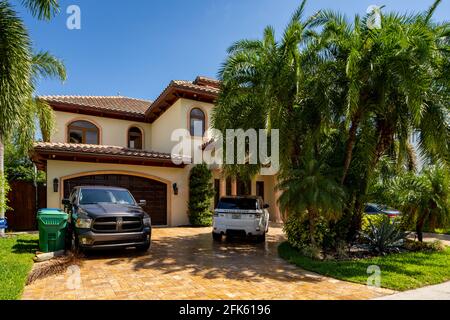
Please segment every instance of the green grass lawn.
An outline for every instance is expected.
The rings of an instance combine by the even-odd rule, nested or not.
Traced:
[[[28,274],[32,267],[33,263],[32,259],[38,247],[38,235],[21,235],[19,236],[13,236],[2,239],[0,239],[0,300],[11,300],[20,299]]]
[[[285,242],[280,245],[278,249],[280,257],[304,269],[342,280],[359,283],[366,284],[368,276],[367,272],[367,268],[372,265],[376,265],[380,267],[381,271],[381,287],[402,291],[440,283],[450,280],[450,248],[446,248],[444,251],[431,253],[419,252],[411,252],[391,255],[367,259],[343,261],[320,261],[311,259],[301,255],[298,251]]]

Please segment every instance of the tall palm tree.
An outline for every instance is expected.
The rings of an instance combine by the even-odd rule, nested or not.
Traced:
[[[29,35],[22,21],[7,1],[0,1],[0,126],[0,174],[2,181],[0,188],[0,218],[4,218],[6,203],[6,196],[4,186],[4,141],[13,136],[17,137],[18,142],[30,146],[34,138],[35,130],[35,119],[39,119],[44,131],[44,136],[48,136],[48,132],[52,127],[52,114],[49,107],[33,99],[35,83],[40,77],[55,76],[66,79],[63,63],[45,52],[33,56]],[[58,4],[56,0],[23,0],[22,4],[28,8],[32,14],[40,19],[50,19],[58,10]],[[4,230],[0,230],[0,236],[4,236]]]
[[[288,131],[294,133],[288,122],[293,123],[297,101],[301,95],[302,81],[302,58],[297,47],[303,42],[307,23],[301,21],[305,3],[304,0],[302,4],[293,15],[286,29],[280,42],[276,42],[274,29],[269,26],[265,28],[262,40],[242,40],[235,43],[228,50],[228,57],[219,73],[219,77],[222,81],[222,90],[213,114],[213,126],[224,132],[227,128],[258,129],[279,129],[284,137],[289,137]],[[282,139],[283,149],[291,151],[283,153],[295,161],[294,136],[290,139]],[[238,170],[246,168],[229,166],[226,168]],[[256,173],[259,168],[253,168]]]
[[[377,28],[369,28],[367,22],[371,15],[361,18],[357,16],[351,24],[339,13],[325,11],[320,13],[312,24],[324,26],[321,35],[326,55],[333,61],[342,61],[341,65],[345,65],[345,85],[347,110],[345,114],[348,124],[346,128],[346,144],[343,161],[343,171],[341,182],[353,190],[350,199],[355,199],[348,209],[354,212],[353,233],[360,227],[362,210],[373,171],[381,157],[387,153],[394,143],[398,143],[400,154],[408,154],[409,150],[408,138],[415,131],[420,132],[420,145],[421,153],[435,159],[448,159],[450,152],[448,145],[450,131],[446,116],[448,93],[448,74],[444,75],[446,65],[449,59],[449,23],[435,24],[431,19],[440,1],[438,0],[428,11],[414,15],[385,14],[381,18],[381,26]]]
[[[344,183],[347,177],[357,140],[357,135],[364,123],[368,121],[377,128],[374,139],[376,143],[369,154],[374,155],[374,163],[380,158],[397,137],[403,152],[408,152],[407,140],[412,130],[423,131],[422,140],[422,152],[431,155],[445,157],[449,149],[443,144],[448,136],[444,114],[446,97],[448,100],[448,77],[442,73],[448,71],[449,51],[449,23],[435,24],[431,19],[441,0],[437,0],[428,11],[415,15],[401,15],[394,13],[383,15],[380,28],[370,28],[367,22],[371,17],[371,13],[362,18],[357,15],[351,24],[341,13],[322,10],[311,25],[323,25],[322,42],[329,58],[345,67],[343,74],[346,79],[346,118],[348,123],[343,172],[341,182]],[[435,125],[437,130],[428,130]]]

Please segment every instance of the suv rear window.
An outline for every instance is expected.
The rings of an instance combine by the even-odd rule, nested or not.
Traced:
[[[234,209],[241,210],[255,210],[259,209],[258,206],[258,202],[256,199],[236,198],[222,198],[219,202],[217,208],[220,209],[225,209],[230,210]]]

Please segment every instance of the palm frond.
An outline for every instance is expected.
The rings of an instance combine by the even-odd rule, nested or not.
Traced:
[[[59,12],[59,7],[58,0],[21,0],[23,5],[28,8],[32,15],[36,17],[41,20],[49,20]]]
[[[62,81],[65,81],[67,77],[66,70],[63,62],[52,55],[48,52],[39,52],[32,57],[32,70],[34,79],[36,80],[39,78],[58,78]]]
[[[428,23],[430,21],[434,14],[436,10],[442,1],[443,0],[435,0],[431,7],[426,11],[425,16],[425,22]]]

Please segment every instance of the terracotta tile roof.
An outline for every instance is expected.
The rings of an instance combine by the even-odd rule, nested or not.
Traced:
[[[214,103],[220,92],[220,81],[208,77],[198,76],[194,81],[178,80],[174,80],[168,85],[154,102],[120,96],[39,96],[38,98],[48,103],[56,110],[68,112],[75,112],[101,116],[147,122],[153,122],[179,98],[177,97],[182,97]]]
[[[153,103],[146,113],[147,118],[152,122],[153,122],[175,102],[180,96],[189,99],[200,100],[205,101],[213,104],[218,97],[220,90],[219,86],[216,86],[215,83],[211,84],[203,82],[199,82],[198,78],[194,81],[178,80],[174,80],[170,83]]]
[[[203,76],[199,76],[194,80],[194,84],[203,85],[209,86],[217,88],[220,88],[221,83],[222,82],[216,79]]]
[[[172,157],[171,154],[144,150],[136,150],[118,146],[100,145],[74,144],[64,143],[35,142],[34,149],[36,153],[45,152],[55,152],[83,154],[102,155],[119,156],[140,158],[147,159],[164,160],[171,161]],[[179,155],[174,157],[180,159]]]
[[[151,106],[152,102],[150,101],[119,96],[40,96],[37,98],[50,103],[59,103],[98,109],[99,111],[103,110],[108,111],[114,111],[131,114],[144,115],[147,109]]]
[[[205,92],[215,94],[219,94],[219,88],[217,87],[206,85],[201,85],[194,82],[182,80],[173,80],[171,84],[174,84],[180,87],[197,90],[203,92]]]

